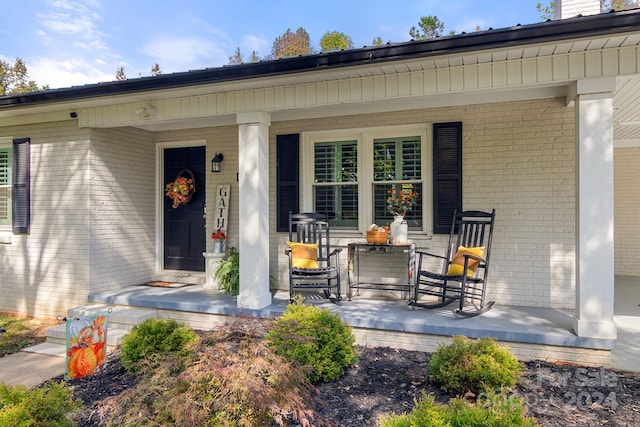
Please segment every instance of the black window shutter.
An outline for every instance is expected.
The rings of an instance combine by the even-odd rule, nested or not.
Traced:
[[[13,163],[12,186],[12,230],[14,234],[29,234],[30,230],[30,138],[22,138],[13,140]]]
[[[289,222],[289,212],[298,213],[299,211],[299,148],[299,134],[290,134],[286,135],[277,135],[276,140],[276,161],[277,211],[277,232],[288,232]]]
[[[449,234],[454,211],[462,209],[462,123],[458,122],[433,124],[433,139],[434,207],[434,220],[433,233],[438,234]]]

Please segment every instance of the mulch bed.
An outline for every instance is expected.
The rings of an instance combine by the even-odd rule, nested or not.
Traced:
[[[535,417],[541,426],[640,426],[640,374],[599,368],[536,361],[527,363],[514,394],[526,399],[528,416]],[[376,426],[379,415],[390,412],[400,413],[410,411],[414,403],[424,392],[432,393],[437,401],[445,403],[454,396],[441,390],[426,378],[429,357],[429,353],[385,348],[369,348],[359,347],[357,351],[360,360],[340,380],[318,386],[316,396],[328,404],[324,407],[317,408],[317,412],[337,426],[361,427]],[[80,426],[99,426],[100,402],[108,396],[116,396],[126,389],[136,385],[136,378],[125,372],[115,353],[111,355],[105,371],[93,377],[67,382],[73,387],[75,396],[85,402],[86,409],[78,420]]]

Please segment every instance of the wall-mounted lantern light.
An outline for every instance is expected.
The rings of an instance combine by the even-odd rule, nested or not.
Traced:
[[[221,171],[220,166],[221,162],[223,161],[224,157],[222,153],[216,153],[212,160],[211,161],[211,172],[219,172]]]

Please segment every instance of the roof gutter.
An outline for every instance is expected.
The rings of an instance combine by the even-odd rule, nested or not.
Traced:
[[[336,68],[366,65],[394,61],[516,46],[588,37],[612,35],[640,30],[640,8],[629,11],[608,13],[528,25],[450,36],[428,40],[414,41],[333,52],[315,54],[237,65],[233,65],[119,81],[108,82],[0,97],[0,109],[106,96],[234,81]]]

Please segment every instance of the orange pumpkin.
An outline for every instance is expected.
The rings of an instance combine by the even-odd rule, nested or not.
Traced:
[[[72,378],[81,378],[91,374],[94,372],[97,366],[97,358],[92,349],[89,347],[80,346],[74,348],[68,363],[68,371]]]

